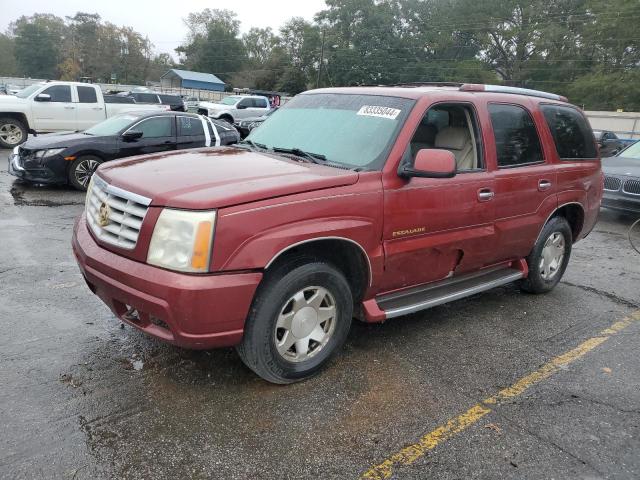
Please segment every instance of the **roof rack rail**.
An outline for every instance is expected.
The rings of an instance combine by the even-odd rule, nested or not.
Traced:
[[[416,82],[408,82],[398,83],[386,85],[386,86],[397,87],[419,87],[423,86],[442,87],[461,87],[465,84],[458,82],[426,82],[418,81]]]
[[[475,92],[488,92],[499,93],[516,94],[541,98],[545,98],[559,101],[568,102],[567,98],[563,96],[547,92],[525,88],[496,85],[473,84],[461,84],[459,88],[460,91]]]

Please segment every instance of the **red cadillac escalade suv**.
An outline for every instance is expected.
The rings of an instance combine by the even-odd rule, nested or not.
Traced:
[[[532,90],[476,84],[424,84],[393,87],[332,88],[310,91],[295,97],[238,146],[153,154],[108,163],[99,167],[88,190],[85,211],[75,224],[72,246],[88,286],[121,320],[158,339],[191,349],[234,346],[247,366],[269,382],[284,383],[296,382],[318,372],[345,342],[353,317],[372,323],[415,312],[516,281],[526,292],[541,293],[554,289],[565,271],[573,244],[588,234],[595,224],[604,186],[597,146],[584,114],[561,96]]]

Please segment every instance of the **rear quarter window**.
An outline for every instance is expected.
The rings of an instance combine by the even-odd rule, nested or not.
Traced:
[[[563,160],[588,159],[594,159],[598,157],[598,153],[595,146],[593,133],[585,118],[577,109],[567,106],[551,104],[541,104],[540,108],[553,137],[558,156]]]

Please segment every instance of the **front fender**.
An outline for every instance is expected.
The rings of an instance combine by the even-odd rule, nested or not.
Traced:
[[[260,269],[268,267],[280,254],[292,247],[315,240],[332,239],[341,239],[358,245],[367,257],[371,266],[373,277],[377,265],[377,261],[382,255],[380,244],[371,240],[375,237],[371,234],[376,228],[372,220],[367,218],[351,217],[332,218],[328,217],[297,222],[267,230],[249,238],[237,247],[223,264],[220,270],[231,270]]]

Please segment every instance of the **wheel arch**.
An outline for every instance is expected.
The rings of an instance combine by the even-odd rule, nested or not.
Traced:
[[[0,118],[9,118],[17,120],[23,123],[28,132],[33,133],[33,131],[30,127],[27,115],[22,112],[0,112]]]
[[[362,300],[367,289],[372,283],[372,268],[370,259],[364,248],[356,241],[345,237],[333,236],[311,238],[294,243],[282,249],[273,256],[264,268],[266,272],[281,264],[301,255],[307,254],[327,261],[340,270],[344,275],[352,289],[354,302],[358,303]]]
[[[535,243],[537,243],[544,227],[552,218],[559,217],[565,218],[569,224],[572,232],[572,243],[575,243],[579,239],[584,227],[585,213],[584,206],[579,202],[567,202],[557,207],[548,217],[542,226]]]

